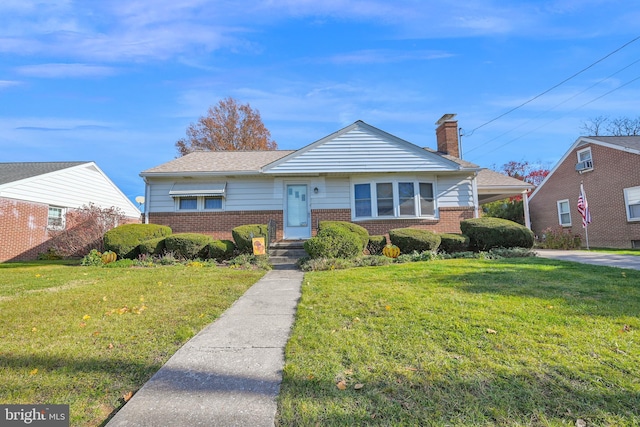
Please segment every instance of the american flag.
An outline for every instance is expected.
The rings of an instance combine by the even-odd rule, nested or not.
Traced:
[[[584,229],[591,221],[591,216],[585,192],[584,191],[583,185],[581,182],[580,188],[580,192],[577,205],[578,210],[581,215],[582,219],[582,225]]]

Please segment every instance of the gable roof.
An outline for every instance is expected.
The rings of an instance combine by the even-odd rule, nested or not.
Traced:
[[[291,150],[272,150],[268,151],[199,151],[191,153],[155,167],[146,170],[140,173],[140,176],[159,176],[166,175],[168,176],[183,173],[197,175],[209,175],[235,173],[258,173],[262,167],[294,152]]]
[[[468,168],[440,154],[425,150],[411,143],[358,120],[350,125],[265,166],[262,171],[268,174],[333,173],[373,172],[460,171],[477,169],[477,167]]]
[[[6,184],[41,175],[84,164],[89,162],[12,162],[10,163],[0,163],[0,185]]]
[[[551,177],[557,169],[567,158],[577,148],[592,144],[630,153],[640,155],[640,136],[580,136],[570,147],[550,171],[549,173],[536,189],[528,198],[532,199]]]

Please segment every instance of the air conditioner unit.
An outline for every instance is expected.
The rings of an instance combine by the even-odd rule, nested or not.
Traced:
[[[593,164],[591,160],[586,160],[576,164],[575,169],[580,172],[583,171],[593,169]]]

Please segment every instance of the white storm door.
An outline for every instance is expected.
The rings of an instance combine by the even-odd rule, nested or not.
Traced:
[[[284,227],[284,239],[308,239],[311,235],[311,230],[308,191],[308,186],[305,184],[286,184],[285,210]]]

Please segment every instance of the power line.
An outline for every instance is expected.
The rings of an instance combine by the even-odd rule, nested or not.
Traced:
[[[469,134],[465,134],[463,135],[469,137],[477,130],[517,110],[535,100],[555,89],[591,68],[631,44],[640,39],[640,36],[633,39],[586,67],[576,73],[550,88],[509,110],[473,129]]]
[[[611,78],[617,74],[629,68],[639,62],[640,62],[640,58],[639,60],[634,61],[628,65],[618,70],[581,91],[573,95],[550,108],[540,113],[534,117],[499,135],[485,142],[481,145],[475,147],[467,151],[467,154],[472,152],[483,146],[488,144],[522,127],[549,112],[575,98]],[[590,103],[611,92],[607,92],[607,93],[589,102]],[[588,104],[588,103],[576,108],[579,109]],[[515,138],[507,143],[513,142]],[[574,109],[570,112],[576,111]]]

